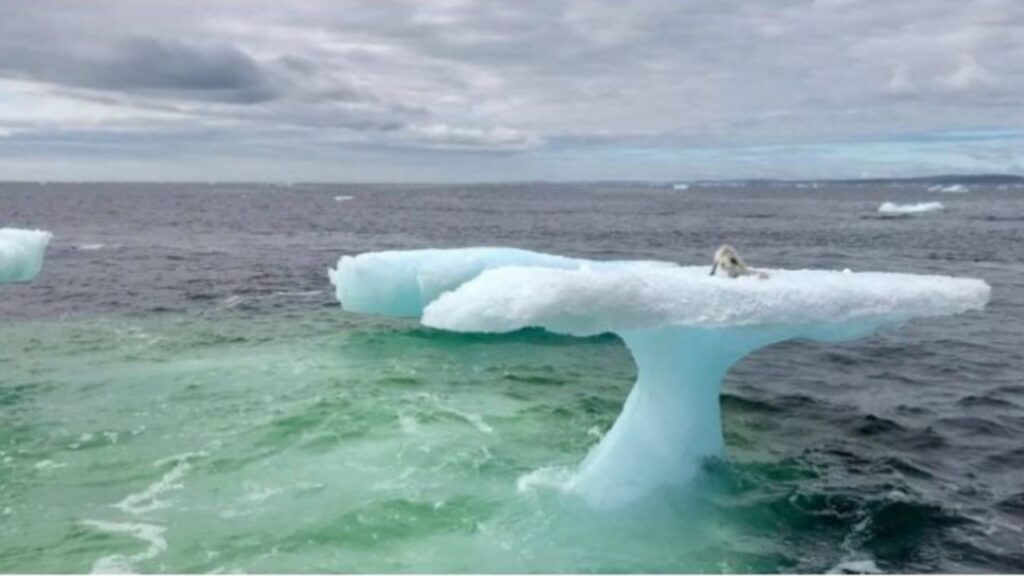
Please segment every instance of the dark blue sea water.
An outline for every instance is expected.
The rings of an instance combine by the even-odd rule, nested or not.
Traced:
[[[283,571],[1024,571],[1024,189],[975,186],[966,194],[929,193],[923,185],[763,185],[694,187],[685,191],[650,185],[542,184],[454,186],[123,184],[7,184],[0,184],[0,226],[43,228],[55,233],[42,274],[33,283],[0,287],[0,571]],[[723,407],[728,458],[710,463],[701,485],[666,508],[599,513],[579,510],[555,495],[517,490],[517,481],[537,470],[571,469],[614,419],[635,375],[629,356],[613,336],[576,340],[530,331],[499,338],[453,335],[422,329],[416,323],[362,318],[343,312],[334,300],[325,272],[342,255],[374,250],[488,245],[517,247],[595,259],[655,259],[704,264],[723,241],[737,246],[752,266],[895,271],[981,277],[993,286],[992,300],[985,312],[917,322],[847,344],[789,342],[759,351],[738,364],[724,384]],[[903,218],[881,218],[878,205],[939,200],[946,210]]]

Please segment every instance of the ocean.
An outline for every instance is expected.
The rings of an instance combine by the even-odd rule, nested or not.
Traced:
[[[0,183],[0,226],[49,229],[54,235],[42,273],[33,283],[0,286],[0,572],[929,572],[1024,572],[1024,189],[977,185],[961,195],[930,192],[922,184],[762,184],[694,186],[687,190],[648,184],[325,185]],[[723,383],[722,406],[727,455],[708,462],[696,482],[620,509],[595,510],[551,487],[574,469],[614,421],[635,378],[635,365],[618,337],[570,338],[532,329],[502,336],[444,333],[413,321],[357,315],[340,309],[326,274],[342,255],[376,250],[502,245],[600,260],[645,258],[707,265],[716,246],[731,242],[754,267],[872,270],[979,277],[993,286],[985,312],[920,321],[848,343],[787,342],[759,350],[736,365]],[[884,203],[943,202],[941,211],[886,218],[876,210]]]

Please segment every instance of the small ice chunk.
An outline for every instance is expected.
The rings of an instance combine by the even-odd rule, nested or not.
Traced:
[[[927,188],[927,192],[954,193],[966,193],[970,191],[965,185],[961,184],[944,185],[938,184],[940,185],[934,185]]]
[[[885,202],[878,208],[878,212],[884,215],[903,215],[931,212],[945,209],[941,202],[927,202],[912,204],[898,204],[890,202]]]
[[[38,274],[41,269],[46,248],[52,237],[51,233],[39,230],[26,230],[7,228],[1,228],[0,233],[0,284],[15,282],[26,282],[32,280]]]

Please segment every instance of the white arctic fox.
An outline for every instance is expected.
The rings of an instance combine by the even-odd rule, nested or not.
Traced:
[[[750,268],[746,265],[738,253],[731,245],[724,244],[716,250],[714,255],[713,264],[710,274],[713,277],[719,269],[725,272],[729,278],[736,278],[742,276],[754,275],[761,279],[766,279],[769,277],[767,273]]]

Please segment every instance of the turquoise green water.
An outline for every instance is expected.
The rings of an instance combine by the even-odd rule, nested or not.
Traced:
[[[662,495],[625,511],[592,511],[555,488],[613,422],[636,374],[626,349],[615,338],[568,339],[531,331],[500,337],[454,335],[423,329],[413,323],[364,318],[316,308],[255,315],[227,308],[202,315],[7,323],[0,330],[0,363],[4,369],[0,400],[0,571],[280,572],[728,571],[822,570],[857,556],[858,531],[867,515],[856,504],[812,491],[822,474],[800,461],[762,464],[756,436],[772,417],[727,396],[725,422],[732,464],[711,464],[710,473],[690,493]]]
[[[425,570],[474,569],[501,544],[496,523],[523,498],[516,490],[516,477],[542,466],[574,463],[594,440],[591,434],[611,424],[632,377],[626,352],[613,340],[573,341],[532,334],[503,338],[467,338],[318,311],[257,320],[228,312],[215,318],[172,317],[6,325],[0,331],[0,362],[4,367],[0,510],[4,514],[0,566],[6,571],[83,571],[113,565],[147,571]]]

